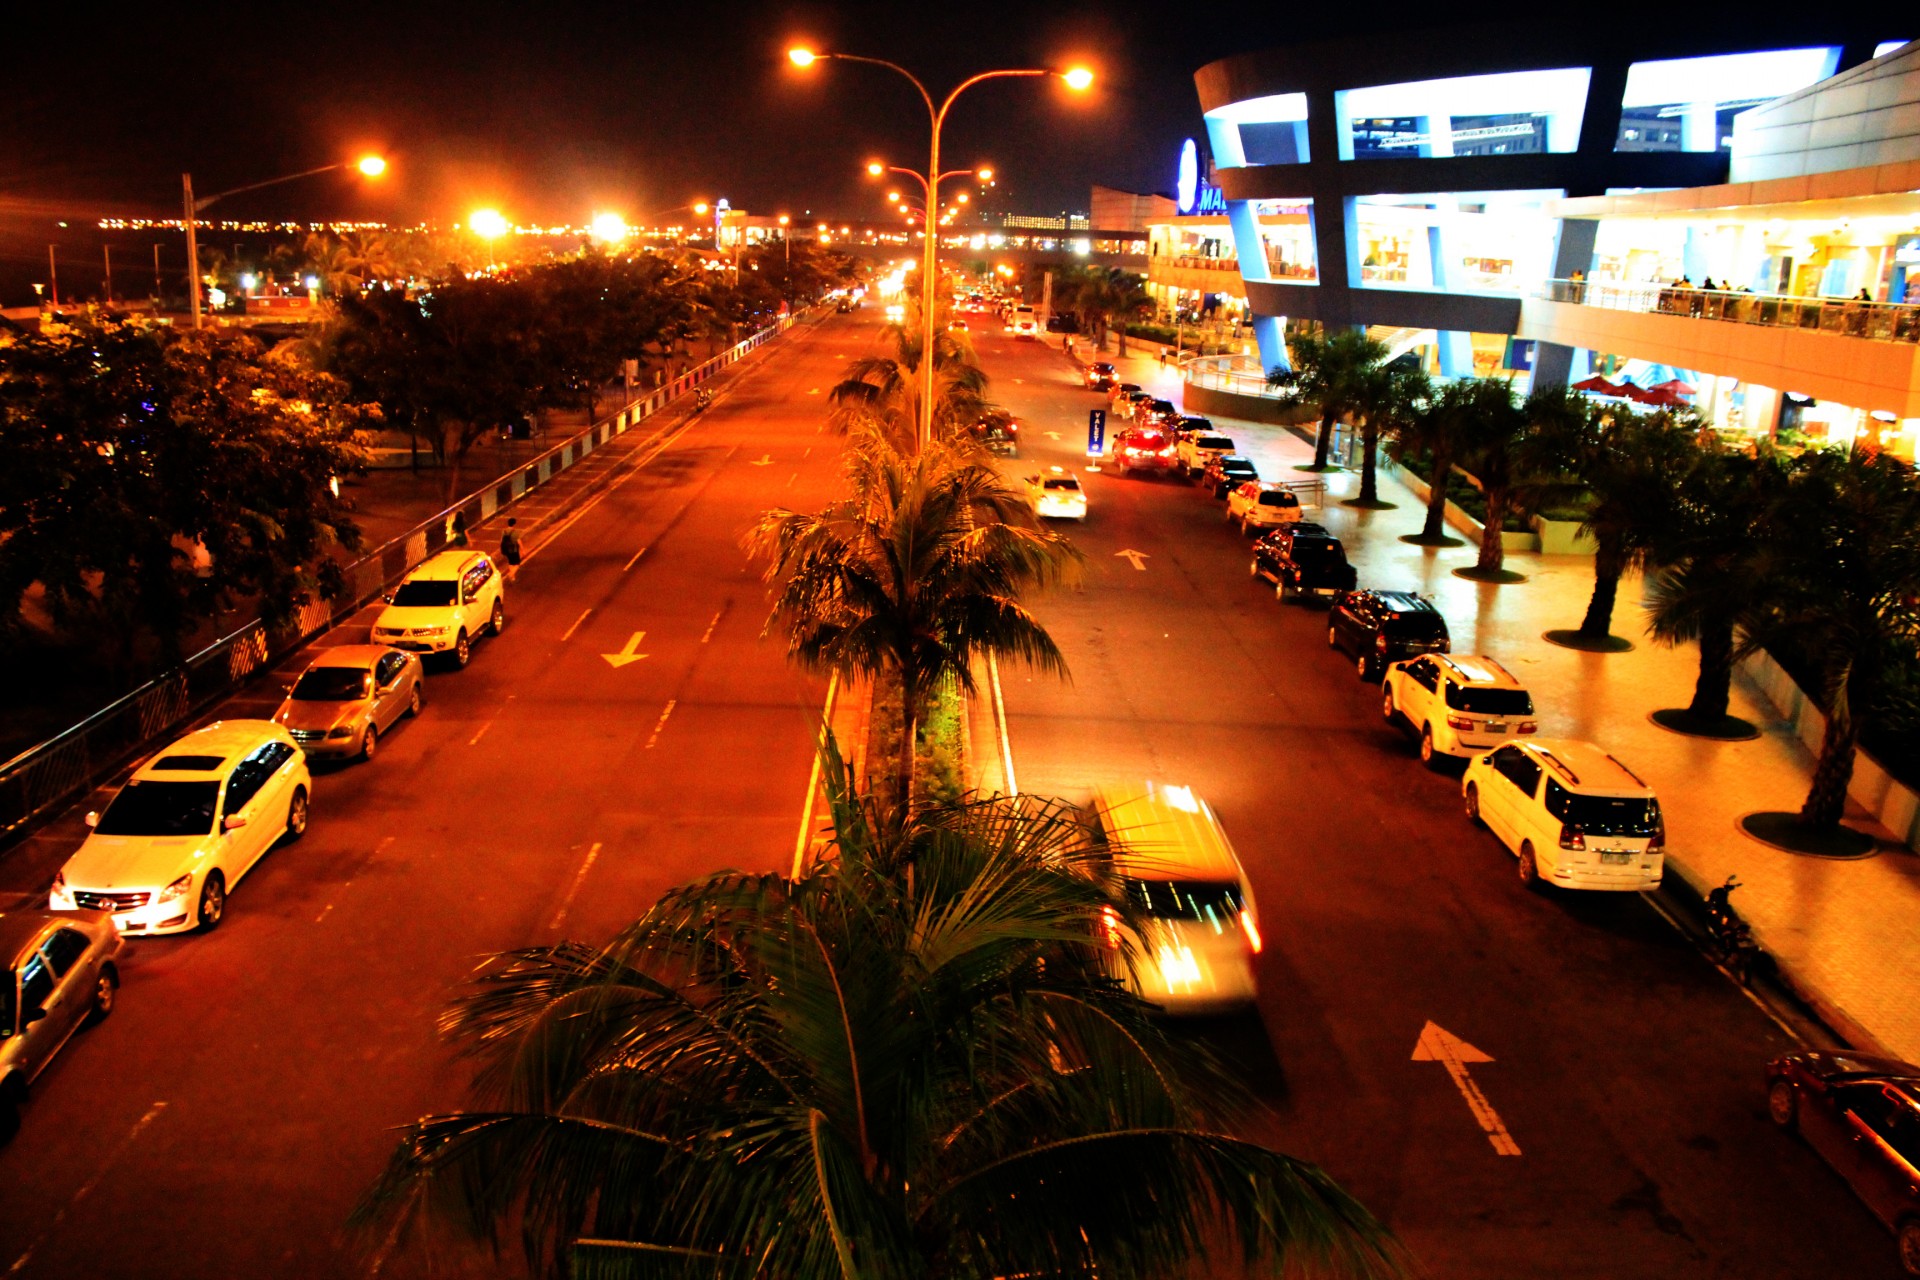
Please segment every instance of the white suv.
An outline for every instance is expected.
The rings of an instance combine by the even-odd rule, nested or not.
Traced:
[[[1420,759],[1430,768],[1438,768],[1443,757],[1465,757],[1484,752],[1511,738],[1537,733],[1538,726],[1531,696],[1505,668],[1489,657],[1430,654],[1389,665],[1382,681],[1382,714],[1389,725],[1401,720],[1418,734]]]
[[[1238,523],[1243,534],[1256,528],[1267,529],[1302,520],[1302,510],[1298,495],[1282,485],[1270,485],[1257,481],[1246,481],[1235,487],[1229,494],[1226,518],[1229,523]]]
[[[1186,468],[1189,478],[1197,477],[1206,467],[1209,460],[1215,457],[1230,455],[1237,452],[1234,441],[1225,435],[1204,431],[1182,433],[1176,452]]]
[[[406,577],[374,622],[371,642],[424,654],[450,652],[457,666],[466,667],[471,655],[471,640],[482,632],[498,636],[505,624],[504,595],[501,574],[488,556],[477,551],[444,551],[423,562]]]
[[[1652,790],[1614,757],[1590,743],[1568,740],[1510,742],[1470,761],[1462,785],[1467,816],[1488,826],[1517,857],[1519,878],[1530,888],[1545,884],[1574,889],[1646,891],[1659,887],[1663,870],[1665,831],[1660,806]]]

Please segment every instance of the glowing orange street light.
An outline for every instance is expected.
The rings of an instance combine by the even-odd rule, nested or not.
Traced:
[[[363,157],[358,161],[356,166],[360,173],[367,177],[378,177],[383,175],[387,167],[387,162],[383,157],[376,155],[368,155]]]

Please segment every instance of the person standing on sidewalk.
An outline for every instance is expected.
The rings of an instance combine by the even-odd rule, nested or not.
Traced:
[[[517,572],[523,556],[522,542],[516,528],[517,518],[509,518],[506,529],[501,538],[501,553],[507,564],[506,581],[511,582],[517,577]]]

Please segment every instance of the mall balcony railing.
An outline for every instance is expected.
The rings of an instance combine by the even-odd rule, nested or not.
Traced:
[[[1268,384],[1266,371],[1261,367],[1257,358],[1243,355],[1198,356],[1188,359],[1182,364],[1182,375],[1189,385],[1250,396],[1277,398],[1282,391]]]
[[[1814,298],[1743,291],[1709,290],[1665,284],[1553,279],[1536,296],[1549,301],[1747,324],[1818,331],[1873,340],[1920,343],[1920,304],[1871,302],[1857,299]]]

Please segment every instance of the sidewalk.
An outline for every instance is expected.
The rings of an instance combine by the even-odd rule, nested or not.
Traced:
[[[1450,570],[1474,563],[1475,545],[1436,550],[1402,544],[1398,536],[1419,531],[1425,505],[1384,470],[1379,479],[1380,498],[1398,505],[1394,510],[1358,511],[1338,504],[1358,489],[1358,474],[1329,474],[1327,507],[1307,512],[1341,537],[1364,585],[1418,590],[1432,597],[1449,620],[1455,652],[1494,655],[1532,689],[1539,707],[1542,736],[1572,736],[1600,743],[1645,778],[1661,797],[1669,829],[1668,871],[1700,894],[1736,873],[1743,884],[1734,901],[1792,985],[1849,1041],[1920,1061],[1920,859],[1850,805],[1849,822],[1882,835],[1880,851],[1864,860],[1836,861],[1789,854],[1747,839],[1735,825],[1742,815],[1760,809],[1797,809],[1809,786],[1813,759],[1745,677],[1736,678],[1731,711],[1763,728],[1758,740],[1728,743],[1686,737],[1664,731],[1647,718],[1655,709],[1687,705],[1697,671],[1696,650],[1663,648],[1644,635],[1640,579],[1622,581],[1612,630],[1635,640],[1636,648],[1623,654],[1586,654],[1549,644],[1540,633],[1578,625],[1593,585],[1591,558],[1509,553],[1506,565],[1529,576],[1525,583],[1495,587],[1459,579]],[[1287,428],[1214,416],[1213,421],[1272,480],[1307,478],[1293,467],[1311,461],[1312,448]],[[1156,346],[1147,357],[1081,356],[1115,360],[1123,379],[1180,403],[1178,376],[1159,367]]]

